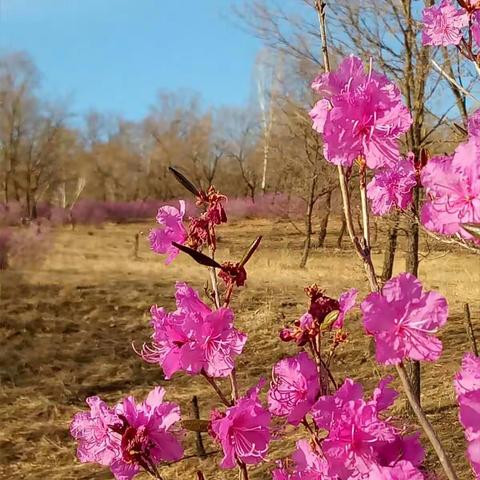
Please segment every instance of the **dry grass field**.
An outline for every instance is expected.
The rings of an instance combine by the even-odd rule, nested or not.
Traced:
[[[173,307],[174,280],[186,280],[201,291],[205,280],[204,271],[183,255],[167,268],[162,258],[151,254],[143,237],[138,260],[132,255],[135,232],[148,230],[148,225],[107,225],[102,228],[79,227],[74,231],[68,228],[57,230],[52,238],[52,249],[43,264],[30,270],[2,272],[0,307],[0,479],[111,479],[109,472],[99,467],[79,464],[75,458],[75,447],[68,434],[69,421],[73,414],[84,407],[84,398],[95,393],[114,403],[128,393],[140,398],[156,384],[167,387],[167,399],[178,401],[188,418],[191,395],[199,395],[201,411],[206,415],[215,398],[200,378],[176,374],[171,382],[164,381],[159,367],[143,363],[132,350],[131,343],[140,344],[149,337],[149,308],[152,303]],[[269,376],[272,363],[296,349],[278,340],[278,330],[286,321],[295,319],[306,307],[303,287],[314,282],[324,286],[333,297],[348,287],[357,286],[364,295],[367,289],[362,270],[350,250],[334,250],[335,236],[327,238],[330,248],[314,250],[306,270],[297,268],[302,240],[289,223],[263,220],[229,224],[220,230],[219,259],[238,258],[255,235],[264,235],[262,246],[248,266],[248,284],[233,300],[238,326],[250,334],[246,350],[237,363],[241,388],[253,385],[260,376]],[[423,402],[430,417],[451,452],[462,479],[472,478],[465,461],[463,435],[458,424],[451,379],[468,344],[462,320],[463,302],[470,302],[475,326],[480,333],[480,257],[461,252],[437,250],[422,259],[420,274],[427,287],[437,289],[449,298],[451,319],[441,335],[446,350],[437,364],[424,366]],[[368,390],[389,370],[375,366],[358,318],[353,317],[348,323],[350,340],[340,353],[334,370],[339,379],[348,375],[363,382]],[[195,458],[164,468],[165,479],[192,479],[196,469],[201,468],[209,479],[234,479],[237,474],[218,470],[218,455],[204,460]],[[270,456],[273,461],[290,450],[295,439],[293,435],[288,441],[273,442]],[[251,479],[268,479],[268,465],[254,471]],[[194,454],[193,438],[188,437],[186,454]],[[397,401],[396,414],[404,415],[404,402]],[[402,270],[404,260],[399,257],[395,270]],[[374,261],[381,265],[382,255],[377,251]],[[435,467],[435,458],[429,453],[428,464]],[[206,440],[208,452],[217,448]]]

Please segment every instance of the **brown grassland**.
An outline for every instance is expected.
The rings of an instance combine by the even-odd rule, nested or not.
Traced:
[[[75,458],[75,447],[67,431],[72,414],[83,408],[86,396],[97,394],[113,404],[129,393],[140,398],[156,384],[167,387],[167,399],[179,402],[188,418],[192,394],[199,395],[201,411],[205,415],[217,401],[201,378],[178,374],[170,381],[164,381],[159,367],[143,363],[132,350],[132,341],[139,345],[149,337],[149,306],[155,303],[172,308],[175,279],[185,280],[202,291],[205,279],[204,270],[182,255],[169,268],[142,241],[138,260],[133,257],[133,239],[136,232],[149,229],[147,225],[107,225],[102,228],[85,227],[57,229],[52,239],[52,248],[44,263],[28,270],[3,272],[0,302],[0,479],[111,479],[108,470],[78,463]],[[219,259],[239,258],[245,248],[256,235],[264,235],[261,247],[248,266],[248,285],[235,296],[233,302],[237,323],[249,336],[246,351],[238,360],[239,381],[242,389],[254,384],[260,376],[269,377],[271,365],[284,356],[295,352],[295,346],[278,341],[278,330],[285,322],[295,319],[306,307],[303,287],[316,281],[333,296],[352,286],[360,288],[362,296],[368,292],[363,272],[351,250],[334,250],[336,229],[327,237],[327,249],[314,250],[306,270],[297,268],[302,240],[289,223],[269,220],[253,220],[230,224],[220,230]],[[480,333],[480,256],[437,248],[421,259],[420,275],[426,287],[437,289],[449,298],[450,320],[440,335],[446,349],[439,362],[423,366],[423,404],[451,454],[462,479],[472,478],[465,461],[463,435],[458,422],[451,380],[468,343],[462,319],[463,303],[470,302],[475,327]],[[395,371],[375,365],[357,314],[350,317],[347,326],[350,332],[349,341],[339,352],[333,373],[340,379],[349,376],[361,380],[369,392],[381,375]],[[165,479],[193,479],[196,469],[202,469],[207,479],[234,479],[237,473],[218,470],[218,454],[203,460],[196,458],[164,467]],[[295,438],[293,433],[288,440],[272,443],[270,458],[274,461],[291,451]],[[267,479],[271,464],[252,470],[251,479]],[[403,398],[393,407],[396,415],[406,415]],[[187,455],[195,454],[193,437],[191,433],[187,438]],[[438,465],[430,452],[426,463],[433,468]],[[394,270],[401,271],[404,259],[399,257]],[[207,452],[218,448],[205,438]],[[376,251],[375,262],[381,266],[382,255]]]

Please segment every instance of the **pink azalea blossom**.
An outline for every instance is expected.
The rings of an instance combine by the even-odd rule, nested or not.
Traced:
[[[480,479],[480,439],[477,439],[470,442],[467,449],[467,456],[469,460],[476,477],[474,477],[478,480]]]
[[[369,168],[376,168],[389,164],[393,164],[399,159],[398,137],[407,131],[411,123],[411,117],[407,109],[402,103],[400,90],[384,76],[373,71],[366,73],[361,60],[353,55],[344,60],[336,71],[320,75],[313,82],[311,87],[324,97],[313,108],[310,114],[313,120],[313,128],[323,135],[325,156],[328,161],[337,165],[351,166],[357,158],[364,157]]]
[[[459,414],[460,420],[465,429],[465,437],[470,441],[480,439],[480,389],[460,395],[459,400],[460,413]]]
[[[446,299],[435,291],[424,292],[422,285],[416,277],[408,273],[403,273],[387,281],[380,292],[370,293],[361,304],[364,327],[369,334],[374,336],[376,345],[376,358],[378,362],[386,365],[397,364],[406,358],[415,360],[434,361],[438,359],[442,350],[442,342],[433,335],[445,324],[448,314],[448,308]]]
[[[447,235],[457,234],[467,239],[472,239],[471,235],[461,227],[463,223],[480,223],[480,137],[473,135],[469,141],[458,146],[453,156],[434,157],[430,160],[422,171],[421,180],[426,192],[428,200],[423,205],[420,217],[425,227],[432,231]],[[475,129],[472,123],[469,128]]]
[[[403,438],[398,429],[379,415],[392,404],[398,394],[388,386],[392,379],[388,377],[380,382],[371,400],[365,400],[362,387],[348,378],[334,395],[322,396],[313,407],[312,414],[315,422],[319,428],[329,433],[322,443],[322,449],[327,462],[329,474],[341,478],[356,478],[363,475],[367,479],[369,473],[375,469],[381,469],[393,479],[396,472],[395,468],[399,461],[404,461],[406,470],[410,471],[410,465],[416,473],[417,468],[423,461],[425,455],[416,435]]]
[[[183,448],[179,441],[181,430],[176,424],[180,421],[180,408],[176,404],[162,401],[166,391],[162,387],[157,387],[150,392],[144,402],[137,404],[133,397],[128,397],[116,407],[116,412],[121,422],[112,428],[122,436],[120,446],[121,456],[113,461],[110,467],[116,479],[121,480],[129,480],[143,469],[154,474],[157,465],[163,461],[175,461],[183,458]]]
[[[480,478],[480,389],[478,389],[461,395],[458,400],[459,402],[459,418],[465,430],[465,436],[468,442],[467,453],[468,458],[476,475],[476,479]]]
[[[292,455],[292,460],[295,465],[286,465],[280,464],[279,467],[272,472],[272,480],[337,480],[337,477],[330,476],[328,472],[328,464],[325,458],[319,455],[312,447],[309,441],[303,439],[296,443],[297,448]]]
[[[273,368],[273,378],[268,395],[269,410],[272,414],[283,417],[287,417],[288,422],[294,425],[298,425],[309,411],[316,401],[320,391],[320,387],[317,369],[315,363],[306,352],[302,352],[294,357],[284,359],[278,362]]]
[[[471,353],[466,353],[463,358],[462,362],[462,366],[459,372],[455,375],[454,384],[455,390],[458,398],[460,395],[477,390],[480,390],[480,358]]]
[[[468,442],[467,455],[478,480],[480,477],[480,358],[470,353],[466,353],[463,358],[461,370],[456,374],[454,381],[454,385],[459,405],[459,415],[460,421],[465,430],[465,436]]]
[[[368,480],[424,480],[424,475],[413,465],[407,461],[399,461],[393,466],[386,467],[375,465],[369,473]]]
[[[224,377],[229,375],[233,369],[235,357],[241,353],[246,342],[246,335],[235,329],[233,325],[234,315],[232,310],[228,308],[213,310],[201,301],[197,292],[184,283],[176,283],[176,296],[177,310],[170,313],[154,305],[151,310],[153,330],[152,343],[143,347],[141,354],[144,359],[152,363],[159,363],[162,367],[166,378],[169,379],[175,372],[182,370],[190,374],[197,374],[203,372],[212,377]]]
[[[224,454],[220,467],[227,469],[235,468],[237,458],[247,464],[258,464],[264,460],[267,452],[271,436],[269,428],[271,417],[269,412],[262,405],[259,400],[258,395],[262,382],[256,388],[252,388],[245,396],[240,398],[233,406],[226,409],[225,414],[215,411],[213,413],[210,426],[211,434],[216,442],[221,444]]]
[[[187,233],[183,223],[183,219],[185,212],[185,201],[179,200],[180,209],[170,206],[161,207],[158,211],[156,218],[161,227],[152,229],[149,235],[150,244],[153,251],[160,254],[167,254],[165,264],[170,264],[178,254],[179,250],[172,245],[172,241],[183,245],[187,238]]]
[[[456,9],[450,0],[442,0],[440,4],[427,8],[423,10],[423,22],[424,26],[422,34],[422,40],[424,45],[442,46],[457,45],[461,42],[463,35],[462,29],[468,25],[469,19],[467,12],[462,8]]]
[[[343,328],[345,318],[348,313],[355,307],[358,294],[358,290],[354,288],[342,293],[338,300],[339,304],[339,313],[335,321],[332,326],[334,328]]]
[[[473,114],[469,116],[468,121],[468,133],[470,137],[480,137],[480,109],[477,109]],[[480,11],[478,11],[476,15],[480,15]],[[479,24],[479,28],[480,30],[480,26]]]
[[[413,196],[413,189],[417,183],[415,166],[412,158],[409,156],[406,158],[401,158],[392,166],[387,166],[375,172],[375,177],[367,184],[367,195],[371,202],[371,206],[372,212],[376,215],[384,215],[391,212],[395,208],[405,211],[412,202]]]
[[[120,436],[109,427],[120,421],[113,410],[97,396],[86,398],[86,403],[90,406],[90,411],[76,413],[70,427],[70,434],[78,441],[77,452],[77,457],[81,463],[97,463],[106,466],[110,465],[115,458],[119,456],[120,440]]]
[[[480,48],[480,10],[477,10],[472,13],[471,17],[471,28],[470,30],[472,34],[472,36],[478,48],[479,46]],[[480,8],[478,5],[477,4],[477,8]]]
[[[81,462],[97,463],[108,466],[117,480],[129,480],[142,470],[153,474],[160,462],[179,460],[183,455],[183,449],[179,441],[181,432],[177,424],[180,419],[180,408],[175,404],[162,401],[165,393],[164,388],[158,387],[150,392],[143,403],[137,404],[133,397],[129,397],[112,409],[97,397],[91,397],[86,400],[90,407],[90,412],[81,412],[75,415],[71,425],[71,434],[78,442],[77,456]]]

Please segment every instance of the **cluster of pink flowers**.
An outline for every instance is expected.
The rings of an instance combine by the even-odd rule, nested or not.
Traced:
[[[207,244],[214,251],[216,247],[215,226],[228,221],[223,205],[226,200],[225,196],[218,193],[212,185],[207,192],[199,191],[196,204],[205,210],[197,217],[190,217],[188,227],[184,226],[185,206],[185,201],[180,200],[180,209],[170,206],[164,206],[159,208],[156,219],[160,226],[151,230],[149,237],[151,249],[157,253],[167,255],[165,263],[170,264],[180,252],[171,242],[183,245],[185,244],[196,250]]]
[[[442,0],[438,5],[434,5],[423,10],[423,23],[422,40],[424,45],[439,46],[446,47],[453,44],[461,54],[467,59],[478,64],[478,56],[480,45],[480,3],[476,0],[458,0],[461,8],[457,8],[450,0]]]
[[[321,396],[313,407],[311,413],[317,428],[327,432],[327,436],[320,440],[312,443],[305,440],[298,441],[296,451],[292,456],[295,467],[291,468],[287,465],[281,466],[272,473],[275,480],[289,480],[322,478],[327,479],[349,479],[362,478],[391,480],[405,478],[423,479],[423,474],[418,470],[424,458],[424,452],[419,442],[417,434],[407,435],[383,416],[383,412],[391,406],[398,394],[388,386],[393,378],[387,377],[379,383],[370,400],[365,400],[362,386],[348,378],[334,395]]]
[[[427,200],[424,204],[421,211],[421,220],[423,225],[430,230],[446,235],[452,235],[456,234],[466,239],[472,239],[471,235],[461,225],[465,223],[480,223],[480,137],[478,133],[478,112],[469,124],[469,137],[468,141],[458,146],[452,156],[438,156],[431,159],[422,171],[421,176],[421,183],[425,189]]]
[[[458,402],[460,407],[459,418],[465,430],[465,434],[468,444],[467,454],[477,479],[480,479],[480,359],[468,352],[464,357],[462,363],[462,367],[455,377],[454,384]]]
[[[462,8],[457,9],[449,0],[443,0],[438,4],[423,10],[423,22],[424,26],[422,34],[423,45],[442,46],[457,45],[461,42],[463,35],[462,29],[469,25],[469,17],[466,10]]]
[[[151,309],[152,340],[138,352],[145,361],[160,365],[167,381],[178,371],[191,375],[203,375],[225,407],[212,410],[208,422],[199,422],[223,451],[220,468],[239,468],[243,478],[248,479],[248,466],[267,462],[270,442],[282,437],[288,425],[304,426],[310,438],[300,440],[290,460],[279,461],[272,473],[273,480],[368,480],[424,480],[424,452],[417,433],[410,433],[387,413],[399,394],[390,387],[392,376],[381,380],[370,398],[366,398],[361,385],[348,377],[339,388],[330,368],[337,347],[346,341],[345,318],[357,304],[358,290],[351,288],[336,299],[328,296],[316,283],[304,289],[309,300],[307,311],[291,325],[281,329],[280,339],[293,342],[303,350],[293,356],[281,359],[273,367],[266,407],[259,399],[264,380],[242,396],[237,385],[235,363],[245,346],[248,337],[234,326],[234,312],[229,306],[233,288],[244,286],[247,276],[245,265],[260,243],[261,237],[256,239],[239,262],[226,261],[221,265],[199,250],[206,244],[215,253],[215,227],[227,220],[223,205],[226,198],[211,187],[206,193],[199,191],[182,175],[175,171],[178,180],[193,193],[204,212],[184,226],[185,202],[181,201],[178,209],[170,206],[161,207],[156,218],[161,226],[151,232],[150,239],[153,250],[167,255],[167,264],[172,261],[181,249],[199,263],[211,269],[211,288],[204,289],[214,307],[209,306],[187,283],[177,282],[175,286],[176,309],[170,312],[154,304]],[[410,119],[399,99],[399,92],[383,77],[373,72],[366,74],[360,61],[352,57],[343,63],[338,72],[317,78],[316,87],[326,97],[317,106],[313,121],[326,136],[326,148],[332,162],[350,166],[358,157],[377,170],[367,189],[374,213],[385,214],[394,208],[407,209],[417,182],[417,166],[412,155],[399,159],[397,137],[408,126]],[[158,470],[163,462],[172,462],[183,458],[179,406],[163,401],[165,390],[157,386],[140,405],[130,396],[112,408],[97,397],[88,398],[89,411],[76,414],[71,425],[71,433],[78,443],[78,460],[108,466],[117,480],[129,480],[143,470],[156,479],[163,478]],[[364,328],[375,340],[377,362],[387,365],[399,365],[405,360],[436,361],[442,352],[442,343],[435,335],[448,319],[447,300],[437,292],[427,291],[412,274],[403,273],[386,282],[380,291],[369,294],[360,304]],[[475,221],[478,198],[470,193],[478,191],[477,144],[480,116],[473,116],[469,126],[471,139],[446,160],[434,160],[421,172],[429,203],[443,221],[452,214],[458,223]],[[454,382],[468,445],[468,458],[480,479],[480,360],[468,354]],[[217,379],[228,377],[231,385],[230,395],[224,393]],[[220,293],[215,268],[225,289]]]
[[[375,178],[367,185],[368,197],[371,201],[373,212],[379,216],[388,213],[394,208],[405,210],[412,202],[412,191],[418,181],[412,155],[408,155],[406,159],[401,158],[398,144],[400,136],[408,130],[412,120],[407,108],[403,105],[400,90],[384,76],[370,69],[367,73],[361,59],[351,56],[342,62],[336,71],[323,74],[316,78],[311,87],[323,97],[310,112],[314,129],[323,135],[325,158],[334,164],[351,167],[356,160],[370,168],[375,169]]]
[[[325,158],[332,163],[349,167],[359,158],[363,158],[369,168],[377,168],[394,164],[399,158],[398,138],[410,128],[412,120],[407,108],[403,105],[400,90],[384,76],[374,71],[366,72],[362,62],[358,57],[350,56],[342,62],[337,71],[323,74],[316,78],[311,87],[323,97],[309,113],[313,120],[313,128],[318,132],[323,134]]]
[[[414,162],[413,154],[409,154],[406,158],[399,158],[395,164],[387,166],[376,171],[374,177],[367,186],[367,196],[371,201],[371,210],[376,215],[384,215],[389,213],[394,209],[406,210],[412,202],[413,196],[413,190],[417,183],[417,174]]]
[[[142,470],[154,475],[157,471],[157,466],[162,462],[179,460],[183,455],[183,448],[179,442],[182,432],[178,425],[180,418],[180,410],[177,404],[162,401],[165,394],[164,388],[157,387],[149,393],[144,403],[136,404],[134,397],[128,397],[112,409],[98,397],[90,397],[86,400],[91,410],[75,414],[69,430],[78,443],[77,457],[81,462],[98,464],[109,467],[117,480],[129,480]]]
[[[446,299],[435,291],[424,292],[422,285],[416,277],[408,273],[403,273],[386,282],[381,291],[369,294],[361,304],[364,327],[367,333],[374,337],[376,348],[376,358],[378,362],[387,365],[398,364],[405,359],[409,359],[421,361],[434,361],[438,359],[442,350],[442,343],[434,334],[446,323],[448,315],[448,308]]]
[[[247,338],[245,334],[240,332],[233,326],[234,314],[230,308],[221,308],[213,310],[201,300],[197,292],[185,283],[177,282],[175,295],[177,308],[174,312],[167,312],[162,308],[155,306],[151,308],[153,333],[151,344],[143,347],[141,355],[146,361],[159,364],[162,368],[167,379],[180,370],[190,374],[204,373],[211,377],[226,377],[233,371],[235,357],[242,352]]]

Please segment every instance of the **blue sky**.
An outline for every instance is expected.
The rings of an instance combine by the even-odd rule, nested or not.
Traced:
[[[0,0],[0,51],[24,50],[30,54],[41,72],[42,90],[48,97],[70,99],[74,113],[81,114],[90,109],[122,114],[131,119],[138,119],[146,114],[159,89],[171,90],[184,89],[200,93],[205,105],[239,105],[247,102],[252,84],[252,68],[261,43],[236,26],[232,6],[242,4],[241,0]]]

